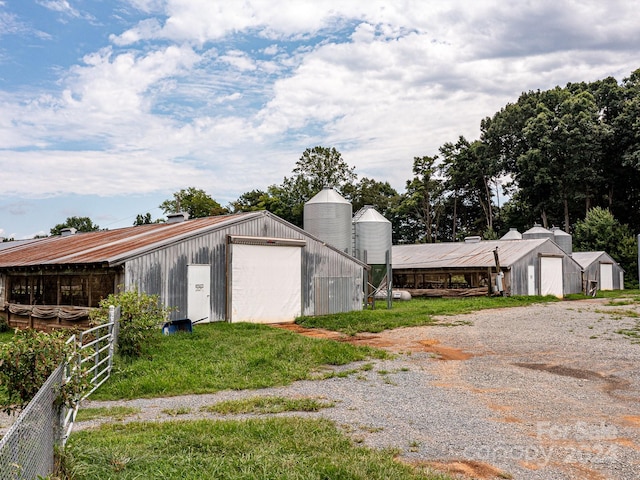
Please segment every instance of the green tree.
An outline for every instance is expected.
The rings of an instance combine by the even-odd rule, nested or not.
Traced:
[[[443,211],[444,193],[445,192],[443,179],[437,177],[436,161],[438,157],[422,156],[424,157],[414,157],[413,170],[414,177],[406,182],[406,192],[401,198],[397,211],[395,240],[400,243],[433,243],[440,240],[439,229]]]
[[[51,228],[50,232],[51,236],[60,235],[62,230],[66,228],[75,228],[79,232],[87,232],[96,231],[100,229],[99,225],[94,224],[92,220],[88,217],[78,217],[74,216],[72,217],[68,217],[64,223],[58,224],[52,228]]]
[[[134,226],[138,226],[157,223],[162,223],[163,220],[161,219],[152,220],[151,214],[148,212],[145,214],[137,214],[136,219],[133,224]]]
[[[625,281],[630,284],[637,284],[637,245],[635,237],[627,225],[619,222],[607,208],[593,207],[587,214],[584,220],[577,221],[574,228],[573,238],[574,250],[579,251],[605,251],[622,266],[625,271]]]
[[[480,141],[468,142],[462,135],[455,144],[447,143],[440,148],[443,160],[441,169],[446,179],[446,189],[452,192],[455,201],[461,197],[472,201],[481,207],[484,215],[483,226],[478,225],[474,227],[480,232],[494,232],[494,207],[493,202],[495,181],[501,172],[501,167],[496,158],[489,154],[489,150],[486,144]],[[456,207],[453,220],[456,225]]]
[[[271,185],[260,200],[266,209],[301,228],[303,223],[304,204],[314,196],[326,186],[332,187],[341,193],[358,178],[354,172],[354,167],[350,167],[342,158],[341,154],[334,148],[316,146],[305,151],[296,163],[291,176],[284,178],[282,185]]]
[[[345,184],[342,188],[343,195],[351,202],[354,213],[367,205],[373,206],[377,211],[390,220],[399,203],[400,196],[396,190],[391,186],[389,182],[381,182],[365,177],[356,182],[349,184]]]
[[[267,199],[268,193],[261,190],[253,190],[243,194],[235,201],[230,204],[232,213],[247,212],[265,210],[268,203]]]
[[[190,218],[199,218],[226,214],[230,212],[223,207],[203,190],[192,187],[173,193],[173,199],[166,200],[159,205],[165,214],[184,212],[188,213]]]

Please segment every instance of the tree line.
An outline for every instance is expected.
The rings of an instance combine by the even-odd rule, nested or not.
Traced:
[[[414,157],[411,178],[406,181],[405,192],[399,193],[387,182],[365,177],[359,178],[336,148],[321,146],[306,149],[282,183],[248,191],[224,208],[205,192],[193,187],[181,190],[160,205],[165,214],[180,210],[189,212],[190,218],[248,211],[267,210],[302,228],[304,204],[325,186],[331,186],[352,203],[355,212],[365,205],[371,205],[392,222],[394,244],[458,241],[469,235],[479,235],[486,239],[497,239],[512,226],[523,232],[537,222],[547,228],[557,226],[574,235],[578,248],[586,249],[603,243],[592,239],[600,231],[615,232],[616,236],[608,241],[608,252],[622,264],[631,278],[637,278],[634,232],[640,231],[640,75],[639,68],[621,82],[612,77],[593,82],[572,83],[544,91],[525,92],[492,116],[480,121],[480,138],[471,141],[462,136],[441,146],[436,154]],[[135,225],[155,222],[148,213],[137,216]]]

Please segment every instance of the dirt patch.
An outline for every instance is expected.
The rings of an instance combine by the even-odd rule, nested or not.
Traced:
[[[424,351],[436,354],[438,359],[443,360],[466,360],[472,357],[472,354],[464,352],[460,349],[440,345],[440,341],[436,339],[428,339],[424,340],[419,340],[418,344],[422,345]]]
[[[624,416],[623,418],[626,423],[631,426],[636,427],[640,427],[640,416]]]
[[[466,360],[472,357],[472,354],[465,352],[460,349],[441,345],[439,340],[430,338],[424,339],[420,339],[401,337],[395,337],[392,332],[383,332],[380,334],[372,334],[366,333],[355,335],[348,335],[338,332],[316,328],[306,328],[296,324],[287,323],[289,324],[276,324],[274,327],[288,330],[308,337],[328,339],[350,343],[356,345],[363,345],[387,350],[395,353],[402,352],[426,352],[434,354],[434,357],[440,360]]]
[[[464,460],[430,461],[409,461],[404,462],[417,467],[426,467],[450,475],[454,475],[461,476],[465,478],[486,480],[487,479],[500,479],[511,478],[511,476],[497,468],[486,463],[476,461]]]
[[[608,394],[614,396],[619,397],[624,399],[624,396],[616,393],[619,390],[625,390],[630,386],[630,382],[612,375],[606,376],[600,373],[588,370],[571,368],[560,365],[553,365],[537,363],[515,363],[514,365],[525,368],[541,371],[545,371],[553,374],[585,380],[596,380],[604,382],[603,390]]]
[[[537,363],[517,363],[513,365],[539,371],[544,371],[558,375],[570,377],[578,379],[593,380],[601,380],[606,378],[603,375],[592,371],[572,368],[559,365],[552,365]]]

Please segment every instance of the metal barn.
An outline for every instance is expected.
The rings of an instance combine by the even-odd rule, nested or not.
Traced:
[[[414,295],[428,295],[431,289],[440,290],[444,296],[450,293],[463,295],[471,289],[494,291],[498,289],[510,295],[554,295],[560,297],[568,294],[581,292],[582,286],[581,266],[549,239],[481,241],[477,240],[468,242],[404,245],[393,246],[392,263],[394,289],[407,289]]]
[[[594,290],[620,290],[624,289],[624,271],[620,265],[609,255],[602,250],[597,252],[573,252],[572,257],[583,268],[583,281],[585,293]]]
[[[0,304],[12,325],[46,328],[75,325],[86,320],[89,310],[110,293],[133,288],[151,294],[157,294],[165,305],[174,308],[171,319],[189,318],[193,321],[246,321],[260,323],[290,322],[298,315],[317,315],[362,309],[365,264],[345,253],[328,245],[301,229],[266,211],[184,220],[176,216],[171,222],[104,231],[52,237],[0,250]]]

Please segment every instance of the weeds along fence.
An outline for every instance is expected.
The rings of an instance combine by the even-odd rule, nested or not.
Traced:
[[[120,313],[120,308],[110,307],[109,322],[71,337],[66,341],[75,348],[74,353],[66,363],[57,367],[0,441],[0,480],[30,480],[40,477],[45,477],[55,472],[55,448],[64,446],[72,430],[80,401],[86,398],[109,378],[111,372],[114,352],[117,341]],[[79,374],[85,376],[90,385],[89,390],[79,398],[73,399],[72,406],[60,405],[60,387]]]

